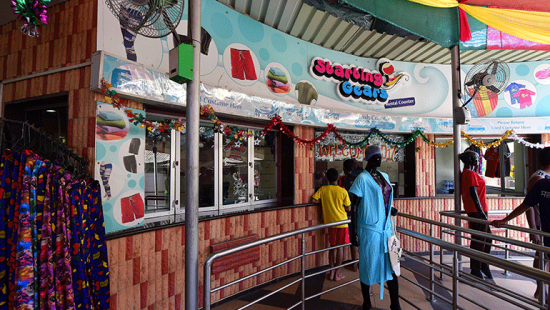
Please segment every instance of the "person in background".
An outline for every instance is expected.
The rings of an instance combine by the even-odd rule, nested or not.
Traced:
[[[356,163],[354,159],[346,159],[343,163],[343,167],[344,175],[339,177],[338,181],[338,185],[343,188],[345,188],[349,195],[349,190],[357,176],[350,173],[356,168]],[[350,245],[351,256],[354,261],[359,259],[359,255],[357,246]],[[357,271],[358,267],[358,263],[353,263],[355,264],[345,267],[353,271]],[[348,211],[348,219],[350,219],[350,215]],[[351,223],[352,226],[355,223]]]
[[[541,230],[547,233],[550,233],[550,179],[542,178],[534,184],[526,196],[522,203],[503,219],[501,220],[495,220],[490,223],[497,228],[525,212],[538,204],[540,211],[540,218]],[[550,247],[550,238],[543,238],[545,240],[541,243],[546,247]],[[550,302],[550,297],[547,291],[547,303]],[[547,263],[544,270],[550,271]],[[545,259],[549,259],[549,255],[547,254]]]
[[[366,148],[364,159],[368,161],[364,172],[357,177],[349,191],[352,203],[351,210],[351,221],[355,223],[351,230],[351,243],[359,248],[359,273],[363,298],[363,309],[368,310],[372,309],[370,298],[370,285],[380,283],[380,299],[383,299],[384,282],[387,283],[391,301],[390,310],[400,310],[398,277],[393,271],[389,256],[387,252],[387,240],[392,234],[391,214],[398,212],[393,206],[393,190],[387,174],[378,170],[382,161],[382,153],[380,147],[372,145]]]
[[[322,208],[322,214],[324,223],[329,223],[347,220],[347,212],[351,203],[347,191],[337,185],[339,173],[334,167],[327,170],[326,175],[329,185],[323,186],[313,194],[312,198],[314,202],[321,202]],[[328,228],[328,243],[332,246],[341,245],[349,243],[349,232],[347,224]],[[329,264],[331,268],[340,266],[343,258],[343,247],[329,251]],[[329,280],[337,281],[345,279],[338,268],[330,271],[329,276]]]
[[[485,220],[488,219],[487,215],[488,209],[486,195],[486,185],[484,179],[475,172],[479,162],[479,155],[471,150],[467,150],[459,154],[459,158],[464,164],[461,176],[461,194],[465,211],[469,217]],[[488,264],[471,258],[470,263],[471,274],[482,279],[484,274],[488,279],[492,279],[492,275]],[[471,241],[470,248],[490,254],[492,243],[492,239],[483,237],[476,235],[471,235]],[[490,225],[473,222],[469,222],[469,228],[475,230],[491,234]]]
[[[536,183],[540,180],[545,178],[550,180],[550,147],[546,147],[542,149],[538,156],[539,162],[542,168],[538,170],[530,177],[527,188],[528,193]],[[540,230],[541,226],[540,211],[538,204],[531,208],[527,209],[526,214],[528,223],[530,228],[536,230]],[[536,234],[530,234],[530,239],[533,243],[537,244],[541,244],[540,236]],[[535,258],[533,262],[533,268],[539,268],[540,261],[539,257],[540,253],[536,252]],[[537,281],[537,288],[534,295],[535,298],[538,298],[540,290],[542,286],[542,282]]]
[[[364,171],[362,162],[361,161],[357,161],[355,167],[351,172],[352,175],[357,176]]]

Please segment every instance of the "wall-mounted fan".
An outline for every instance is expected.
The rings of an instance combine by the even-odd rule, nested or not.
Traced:
[[[466,104],[472,99],[481,100],[491,99],[499,95],[504,90],[508,83],[510,75],[510,70],[506,63],[495,59],[489,59],[475,64],[468,72],[466,76],[464,85],[465,95],[470,98]]]
[[[182,17],[184,9],[184,0],[105,0],[107,5],[111,11],[119,20],[121,25],[131,31],[147,37],[156,38],[163,37],[173,32],[177,38],[175,29],[178,25]]]
[[[510,69],[504,62],[494,59],[489,59],[478,63],[469,70],[465,78],[464,87],[464,93],[465,97],[470,98],[459,108],[455,109],[455,122],[459,124],[468,124],[471,117],[470,112],[465,106],[472,100],[489,102],[489,105],[496,105],[498,99],[496,98],[506,87],[508,83],[510,75]],[[492,106],[488,109],[491,111],[495,108]]]

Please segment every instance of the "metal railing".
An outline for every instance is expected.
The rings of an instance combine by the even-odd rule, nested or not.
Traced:
[[[450,304],[453,309],[464,309],[459,305],[459,301],[466,301],[484,309],[489,309],[479,302],[460,293],[460,283],[471,286],[488,294],[496,296],[501,300],[523,309],[544,308],[543,298],[536,299],[527,297],[505,288],[470,275],[461,270],[459,257],[464,256],[484,261],[490,265],[498,267],[534,280],[548,283],[550,279],[550,273],[522,265],[518,263],[470,249],[459,244],[448,242],[434,236],[434,227],[444,230],[489,237],[500,242],[514,245],[542,253],[550,254],[550,248],[494,235],[485,234],[475,230],[405,214],[398,214],[403,218],[407,218],[430,226],[430,236],[399,227],[396,230],[403,236],[407,236],[428,243],[430,253],[428,258],[413,252],[405,250],[403,256],[413,260],[429,268],[429,275],[427,276],[403,264],[401,268],[408,270],[417,277],[423,278],[429,282],[428,286],[422,285],[402,274],[400,278],[425,291],[428,295],[427,300],[434,302],[437,298]],[[352,261],[337,267],[325,269],[317,273],[306,274],[305,257],[340,247],[348,246],[350,244],[326,248],[321,250],[306,252],[305,248],[305,234],[317,230],[349,223],[350,220],[338,222],[314,226],[283,233],[257,240],[213,253],[209,255],[204,264],[204,283],[203,308],[207,310],[211,309],[211,294],[296,260],[301,260],[301,268],[299,278],[264,296],[238,309],[245,309],[276,293],[301,282],[301,300],[287,309],[293,309],[299,306],[305,310],[307,301],[324,294],[359,281],[359,278],[349,281],[311,296],[305,296],[305,279],[341,267],[357,262]],[[273,242],[301,234],[301,247],[299,255],[287,259],[277,264],[212,289],[210,280],[211,276],[212,266],[215,260],[241,251]],[[452,265],[435,262],[434,257],[436,246],[441,252],[446,251],[452,255]],[[440,273],[440,279],[444,280],[443,274],[453,279],[451,290],[435,280],[435,273]],[[436,285],[448,291],[452,296],[452,301],[436,291]],[[541,233],[524,228],[506,225],[510,229],[515,229],[530,233]],[[420,309],[414,302],[400,296],[402,300],[415,308]],[[472,219],[464,217],[465,221]]]

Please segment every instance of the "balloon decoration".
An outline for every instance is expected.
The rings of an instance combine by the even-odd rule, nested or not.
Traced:
[[[283,122],[279,115],[275,115],[267,125],[260,131],[240,129],[234,126],[230,126],[222,123],[216,115],[214,110],[209,104],[201,107],[200,114],[214,123],[215,130],[224,134],[228,144],[239,141],[245,141],[251,137],[258,137],[265,136],[268,132],[277,128],[284,134],[300,145],[307,145],[311,146],[319,143],[332,133],[342,144],[353,147],[358,146],[360,147],[368,145],[371,138],[377,135],[387,145],[402,147],[414,142],[419,137],[425,142],[434,147],[447,147],[455,143],[452,139],[445,142],[436,142],[431,140],[420,130],[414,130],[409,138],[403,141],[396,141],[388,137],[376,128],[372,128],[366,134],[365,138],[358,142],[349,141],[343,138],[339,133],[337,128],[332,124],[328,124],[326,129],[318,136],[312,139],[304,139],[295,135]],[[107,83],[105,79],[101,79],[101,93],[105,96],[105,100],[116,108],[123,110],[134,125],[139,126],[153,132],[162,133],[167,132],[173,129],[177,131],[185,130],[184,122],[180,119],[176,120],[165,120],[164,122],[152,121],[147,120],[142,114],[133,112],[132,109],[126,107],[121,104],[117,91],[112,90],[112,84]],[[500,145],[506,138],[511,138],[529,147],[533,147],[542,148],[550,145],[533,144],[526,141],[516,135],[513,130],[508,130],[502,137],[486,145],[482,140],[476,140],[461,130],[462,137],[466,138],[470,143],[480,148],[489,148]]]
[[[47,5],[51,0],[12,0],[12,7],[17,19],[25,21],[25,24],[21,28],[23,33],[28,35],[32,37],[38,37],[39,33],[36,26],[46,25],[48,22],[47,9],[46,11]]]

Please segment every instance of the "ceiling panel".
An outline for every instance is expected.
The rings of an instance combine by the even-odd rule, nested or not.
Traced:
[[[449,64],[451,60],[451,55],[449,50],[434,43],[423,40],[414,40],[368,30],[321,11],[298,0],[218,0],[218,1],[239,12],[247,15],[262,23],[298,38],[324,47],[356,56],[370,58],[378,58],[385,57],[395,60],[411,62],[442,64]],[[491,58],[498,58],[506,62],[522,62],[550,60],[550,51],[499,50],[483,51],[460,51],[461,64],[473,64]],[[470,0],[469,4],[488,5],[523,5],[524,9],[541,10],[541,5],[528,0]],[[550,11],[547,6],[544,11]]]

